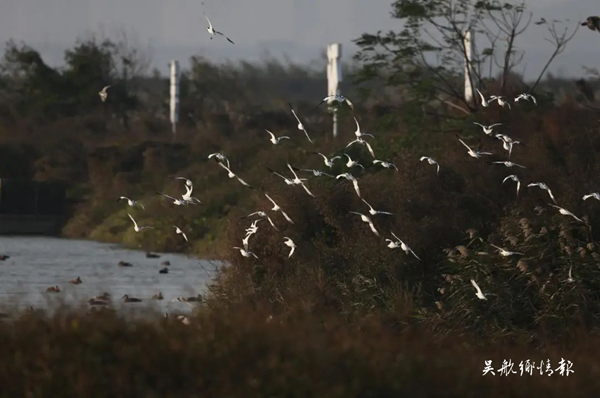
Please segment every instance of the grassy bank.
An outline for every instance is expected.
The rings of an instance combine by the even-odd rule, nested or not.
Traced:
[[[598,342],[598,336],[581,335],[571,343],[559,346],[525,347],[504,342],[489,343],[470,335],[449,335],[442,337],[427,326],[414,325],[400,330],[383,325],[376,317],[351,324],[338,321],[335,313],[323,318],[307,313],[272,314],[261,305],[231,311],[220,308],[218,313],[201,311],[186,326],[177,320],[125,320],[110,311],[100,311],[90,315],[69,312],[48,318],[39,314],[26,314],[19,318],[0,322],[2,365],[0,369],[0,396],[59,397],[154,397],[245,397],[348,397],[447,396],[476,397],[482,394],[492,397],[521,396],[591,396],[598,392],[595,381],[599,373],[593,348]],[[538,370],[520,377],[518,363],[529,359],[537,362],[550,360],[554,369],[562,357],[572,361],[574,373],[567,376],[540,374]],[[497,370],[505,358],[514,361],[517,374],[482,376],[485,360],[491,360]]]

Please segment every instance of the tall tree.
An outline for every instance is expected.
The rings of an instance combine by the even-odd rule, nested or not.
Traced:
[[[465,64],[469,65],[468,76],[474,87],[484,90],[486,81],[491,80],[493,72],[498,72],[501,95],[506,93],[508,78],[524,56],[517,44],[519,38],[531,25],[533,15],[526,10],[525,2],[502,2],[498,0],[395,0],[392,4],[392,16],[402,21],[404,27],[398,32],[363,34],[356,42],[361,48],[356,57],[364,66],[359,76],[359,82],[383,78],[387,85],[407,88],[410,99],[418,106],[434,103],[444,104],[466,115],[478,110],[478,102],[467,99],[464,92]],[[536,25],[546,24],[554,50],[536,82],[528,89],[532,92],[549,65],[573,37],[577,29],[558,31],[557,22],[548,25],[545,21]],[[465,43],[465,35],[470,30],[486,45],[475,47],[469,60]]]

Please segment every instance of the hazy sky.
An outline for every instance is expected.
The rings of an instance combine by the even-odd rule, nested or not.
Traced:
[[[390,17],[392,0],[205,0],[205,8],[215,27],[228,35],[237,44],[233,45],[223,40],[209,40],[203,13],[202,0],[0,0],[0,41],[5,42],[11,38],[24,41],[38,50],[47,62],[53,65],[61,65],[64,48],[70,47],[78,36],[101,32],[110,38],[117,30],[125,31],[145,47],[150,45],[154,65],[163,72],[167,72],[167,63],[172,58],[180,59],[184,66],[191,55],[200,54],[217,60],[236,59],[258,60],[267,53],[277,57],[288,57],[295,61],[307,63],[318,58],[328,42],[343,43],[343,56],[347,61],[356,48],[350,43],[362,33],[398,28],[398,22]],[[560,55],[551,71],[565,75],[581,75],[581,65],[595,66],[600,58],[600,35],[583,27],[564,53]],[[572,25],[590,15],[600,14],[599,0],[527,0],[527,5],[534,13],[534,19],[570,18]],[[533,25],[526,36],[520,41],[521,48],[527,51],[527,55],[519,70],[531,76],[542,67],[552,48],[544,39],[546,32],[544,28]]]

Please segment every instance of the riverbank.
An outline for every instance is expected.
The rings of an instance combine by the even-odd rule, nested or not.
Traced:
[[[377,318],[359,321],[351,325],[336,320],[336,316],[320,318],[308,313],[272,314],[259,306],[252,308],[246,307],[233,310],[219,307],[217,311],[199,310],[193,317],[164,319],[159,315],[142,319],[127,319],[110,310],[94,311],[88,314],[67,311],[48,317],[41,313],[30,313],[0,321],[0,354],[4,359],[0,371],[0,397],[73,397],[142,396],[178,397],[189,396],[222,397],[396,397],[400,396],[423,397],[439,396],[458,397],[542,397],[593,396],[598,393],[597,379],[600,374],[593,347],[599,342],[597,336],[581,336],[567,346],[530,347],[526,345],[495,342],[492,346],[468,335],[438,336],[426,326],[414,326],[399,332],[382,325]],[[560,359],[571,362],[569,375],[560,374]],[[542,371],[519,366],[527,361],[538,367],[543,360]],[[501,370],[503,361],[512,362],[509,376]],[[489,360],[493,372],[482,375]]]

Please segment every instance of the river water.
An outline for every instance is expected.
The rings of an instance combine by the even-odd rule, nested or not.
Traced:
[[[165,312],[188,312],[192,309],[189,304],[170,301],[179,296],[188,297],[203,293],[206,285],[211,280],[218,262],[210,262],[180,254],[160,254],[160,258],[147,258],[145,252],[125,249],[117,245],[100,243],[92,241],[28,236],[0,236],[0,254],[9,255],[9,259],[0,262],[0,311],[10,313],[30,307],[51,310],[58,308],[63,304],[86,308],[88,299],[108,292],[112,297],[114,307],[137,311],[150,309]],[[142,303],[124,303],[120,298],[125,294],[142,299]],[[169,274],[159,274],[163,261],[170,261]],[[47,293],[46,288],[59,285],[61,293]],[[162,291],[165,300],[152,300],[152,295]],[[133,267],[118,267],[119,260],[132,263]],[[84,283],[73,285],[68,282],[79,276]]]

